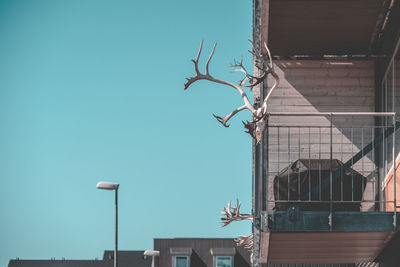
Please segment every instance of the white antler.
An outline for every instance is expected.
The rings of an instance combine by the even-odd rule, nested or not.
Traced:
[[[221,227],[224,227],[228,225],[232,222],[234,221],[249,220],[253,223],[253,216],[249,214],[242,214],[240,213],[240,209],[241,203],[237,199],[236,206],[232,207],[231,208],[231,203],[229,200],[227,208],[224,208],[221,213],[223,216],[220,217],[221,221],[219,222],[222,224]],[[251,236],[240,236],[239,238],[235,239],[236,244],[239,246],[243,246],[247,249],[252,249],[253,245],[253,235],[249,235]]]
[[[241,236],[235,239],[237,246],[242,246],[247,249],[251,250],[253,247],[253,234],[252,234],[248,236]]]
[[[211,53],[206,63],[205,70],[205,74],[203,74],[199,71],[198,64],[202,49],[203,41],[201,41],[200,47],[196,59],[191,61],[194,63],[196,74],[194,77],[188,78],[186,82],[184,86],[185,91],[190,85],[199,80],[206,80],[217,83],[223,84],[231,87],[237,90],[241,95],[244,102],[244,105],[236,109],[231,113],[225,117],[221,117],[214,115],[220,123],[221,122],[225,127],[230,127],[227,125],[227,121],[233,116],[237,113],[245,109],[247,109],[253,113],[257,112],[253,107],[248,98],[247,95],[241,87],[237,85],[230,82],[214,78],[209,73],[209,64],[211,60],[215,50],[217,43],[215,43]]]
[[[264,100],[263,103],[263,110],[264,108],[266,113],[267,106],[267,102],[269,99],[273,91],[278,87],[279,83],[279,78],[277,74],[275,72],[273,68],[272,60],[270,52],[266,44],[267,43],[264,43],[264,47],[265,47],[268,54],[268,56],[270,60],[270,73],[274,79],[274,84],[271,88]]]
[[[235,207],[231,207],[231,202],[229,201],[227,208],[224,208],[221,213],[223,216],[220,217],[221,221],[221,227],[224,227],[228,225],[232,222],[235,221],[248,220],[253,221],[253,216],[249,214],[241,214],[240,212],[240,208],[241,204],[237,199],[237,203]]]
[[[243,123],[249,134],[259,142],[262,137],[262,133],[265,127],[265,119],[267,116],[267,102],[271,94],[279,84],[279,78],[273,69],[272,59],[268,47],[264,44],[266,48],[268,56],[268,60],[265,60],[261,54],[257,52],[252,42],[250,41],[252,45],[252,51],[248,51],[255,56],[256,67],[260,70],[261,76],[250,75],[243,65],[243,61],[242,59],[238,62],[234,61],[234,63],[230,66],[236,68],[234,71],[244,72],[245,76],[238,84],[231,83],[231,82],[214,78],[209,72],[209,64],[215,51],[216,43],[214,45],[211,53],[205,65],[205,74],[201,73],[198,65],[202,50],[203,42],[202,40],[200,46],[196,59],[192,60],[194,64],[196,75],[187,79],[187,80],[184,86],[185,91],[190,85],[199,80],[205,80],[226,85],[231,87],[238,91],[243,99],[244,105],[237,108],[225,117],[221,117],[213,114],[216,119],[225,127],[229,127],[228,121],[237,113],[246,109],[252,112],[253,120],[244,122]],[[261,106],[256,110],[250,102],[244,89],[246,87],[251,89],[265,80],[268,74],[271,74],[275,80],[275,82],[268,94],[264,99]],[[249,85],[245,85],[248,81]]]

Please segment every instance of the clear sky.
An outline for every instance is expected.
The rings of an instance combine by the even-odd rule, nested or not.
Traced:
[[[229,64],[242,55],[247,66],[251,69],[251,56],[247,51],[250,47],[248,40],[252,35],[252,1],[210,0],[173,0],[167,1],[107,0],[0,0],[0,266],[6,266],[11,258],[32,259],[68,258],[73,259],[88,259],[101,258],[103,251],[114,247],[114,196],[112,192],[96,190],[95,185],[100,180],[119,182],[119,249],[124,250],[152,249],[154,238],[193,237],[234,237],[251,233],[250,222],[235,223],[225,228],[218,228],[219,213],[228,201],[238,198],[243,202],[243,212],[251,212],[251,137],[243,132],[241,120],[250,119],[250,113],[245,111],[232,119],[230,128],[225,128],[212,117],[212,113],[226,115],[243,103],[240,95],[232,88],[203,81],[196,83],[187,91],[182,90],[185,78],[195,74],[191,59],[195,57],[201,40],[205,40],[205,49],[201,63],[202,67],[215,40],[218,44],[210,69],[214,76],[235,82],[239,80],[239,75],[230,73]]]

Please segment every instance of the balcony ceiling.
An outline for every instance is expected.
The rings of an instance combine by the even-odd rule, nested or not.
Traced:
[[[263,41],[268,31],[269,47],[273,54],[279,56],[306,55],[356,55],[369,54],[370,43],[373,38],[379,17],[383,9],[384,0],[269,0],[269,13],[266,4],[268,0],[263,0],[263,25],[262,29]],[[268,28],[265,24],[265,19],[269,14]]]

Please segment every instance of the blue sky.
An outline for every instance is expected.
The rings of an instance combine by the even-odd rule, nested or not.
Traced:
[[[212,113],[224,116],[243,103],[240,95],[231,88],[202,81],[191,86],[187,92],[182,89],[186,78],[195,74],[191,59],[195,57],[201,40],[205,39],[202,67],[214,41],[219,42],[210,69],[215,77],[232,81],[239,81],[240,75],[230,73],[229,63],[243,55],[247,66],[251,67],[251,57],[249,53],[252,22],[252,1],[209,0],[197,1],[164,1],[80,0],[64,1],[48,0],[26,1],[0,0],[0,213],[0,266],[6,266],[10,258],[35,259],[65,258],[76,259],[93,259],[101,256],[104,249],[113,249],[114,228],[114,205],[112,192],[96,190],[95,185],[99,180],[109,180],[121,183],[119,194],[119,248],[123,250],[152,249],[153,238],[192,237],[233,237],[250,233],[250,222],[234,223],[226,228],[219,228],[218,219],[220,211],[228,201],[238,198],[243,202],[243,212],[251,212],[251,137],[243,132],[241,120],[250,119],[250,114],[245,111],[232,119],[230,128],[224,128],[212,117]]]

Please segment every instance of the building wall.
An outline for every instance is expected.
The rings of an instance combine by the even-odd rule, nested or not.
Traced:
[[[154,239],[154,249],[160,251],[160,255],[158,265],[158,267],[172,267],[172,261],[171,248],[188,248],[192,249],[190,267],[213,267],[213,257],[210,250],[212,248],[235,248],[236,252],[234,256],[234,267],[250,267],[250,255],[248,251],[241,247],[237,247],[233,239],[224,239],[202,238],[174,238],[172,239]]]
[[[8,267],[114,267],[114,251],[109,251],[105,250],[103,255],[103,259],[87,260],[76,260],[62,259],[40,260],[24,260],[22,259],[10,260]],[[144,258],[143,255],[144,251],[118,251],[118,267],[151,267],[151,257]]]
[[[388,112],[396,112],[396,120],[399,121],[400,119],[400,50],[399,48],[394,57],[386,70],[386,74],[383,78],[382,82],[378,84],[379,91],[380,95],[380,100],[377,106],[378,106],[380,110]],[[393,153],[392,151],[393,141],[390,137],[384,144],[384,148],[381,166],[384,174],[388,172],[391,167],[393,163]],[[396,149],[395,151],[396,157],[400,150],[400,139],[398,135],[400,131],[396,131]],[[391,125],[392,123],[392,119],[381,122],[382,124]]]
[[[277,74],[280,78],[280,85],[273,93],[268,103],[268,112],[288,112],[292,113],[301,112],[375,112],[375,85],[374,62],[370,60],[345,60],[274,60]],[[273,178],[281,170],[300,158],[329,159],[330,155],[330,140],[329,117],[299,117],[271,116],[269,123],[270,127],[268,136],[269,170],[269,209],[273,208]],[[333,121],[333,157],[344,162],[348,160],[363,147],[371,141],[375,133],[372,127],[375,123],[374,117],[356,116],[334,116]],[[372,151],[360,161],[354,165],[354,169],[370,179],[365,189],[364,200],[373,201],[377,192],[378,181],[375,175],[374,153]],[[369,210],[374,208],[372,203],[363,202],[362,210]],[[273,80],[268,80],[268,85],[272,84]],[[301,126],[288,128],[281,126]],[[315,126],[324,126],[319,129]]]

